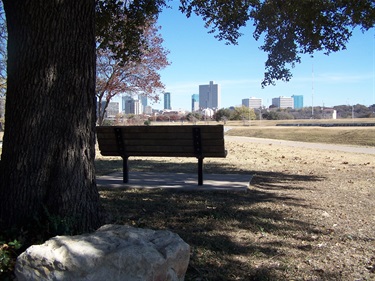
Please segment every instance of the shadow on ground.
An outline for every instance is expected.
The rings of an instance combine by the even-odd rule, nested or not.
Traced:
[[[289,189],[305,190],[304,183],[321,181],[324,179],[313,175],[297,175],[275,172],[253,171],[234,171],[232,167],[221,164],[217,165],[211,163],[209,169],[215,173],[249,173],[255,175],[251,184],[253,188],[246,192],[241,193],[210,191],[194,192],[158,189],[150,190],[126,190],[106,188],[100,188],[101,199],[108,215],[107,223],[127,224],[139,227],[157,229],[167,229],[179,234],[191,247],[191,257],[186,280],[289,280],[299,276],[300,280],[313,280],[311,278],[322,278],[339,279],[339,273],[305,271],[295,268],[293,257],[313,250],[308,237],[304,240],[302,233],[325,235],[313,226],[299,219],[297,208],[302,207],[307,209],[312,207],[300,199],[286,195]],[[197,163],[170,163],[158,161],[144,161],[136,160],[131,163],[133,171],[174,172],[192,172]],[[113,163],[99,163],[107,168],[121,164],[121,159]]]

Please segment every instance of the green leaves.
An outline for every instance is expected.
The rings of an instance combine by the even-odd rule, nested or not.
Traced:
[[[201,0],[181,0],[180,10],[188,16],[186,17],[190,17],[192,12],[202,17],[205,22],[205,27],[209,29],[209,33],[215,33],[215,37],[221,40],[225,40],[229,44],[237,44],[238,38],[243,34],[239,32],[240,27],[246,26],[247,21],[250,19],[250,11],[258,1],[244,0],[211,0],[207,1]]]
[[[18,250],[22,247],[22,244],[16,239],[12,241],[7,243],[3,242],[5,241],[0,241],[0,275],[5,274],[7,274],[13,270],[16,258],[18,254]]]
[[[143,37],[144,27],[147,26],[150,19],[156,19],[161,8],[165,6],[165,2],[162,0],[154,0],[150,1],[144,0],[127,1],[109,0],[98,0],[96,6],[96,40],[99,48],[105,50],[110,50],[114,55],[114,59],[119,60],[124,64],[129,61],[135,61],[141,56],[141,48],[147,42],[144,42]]]

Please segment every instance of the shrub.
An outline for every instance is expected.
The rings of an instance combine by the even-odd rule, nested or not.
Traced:
[[[4,276],[9,276],[12,274],[15,264],[16,259],[19,254],[19,249],[20,249],[22,245],[19,241],[15,239],[16,240],[10,241],[12,242],[5,243],[5,241],[0,241],[0,274]]]

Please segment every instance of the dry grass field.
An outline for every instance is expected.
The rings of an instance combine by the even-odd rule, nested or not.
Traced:
[[[140,190],[131,189],[127,190],[104,188],[99,190],[103,206],[107,215],[107,223],[127,224],[141,228],[167,229],[179,234],[191,247],[191,257],[185,280],[201,281],[206,280],[307,280],[375,280],[375,154],[366,154],[315,149],[304,147],[289,147],[269,142],[255,143],[227,138],[225,144],[228,151],[227,158],[205,159],[204,173],[217,174],[225,173],[253,175],[251,185],[247,192],[201,191],[198,186],[196,191]],[[262,124],[248,126],[232,123],[226,124],[231,128],[226,134],[327,143],[343,143],[351,145],[365,145],[374,148],[375,130],[370,127],[363,128],[273,127],[272,122],[256,121]],[[130,171],[152,171],[156,173],[196,172],[196,158],[130,158]],[[97,151],[96,167],[98,176],[121,169],[121,158],[102,157]]]
[[[216,192],[200,191],[198,186],[196,192],[175,192],[164,190],[115,190],[104,188],[100,190],[103,204],[108,213],[108,222],[133,225],[139,227],[158,229],[168,229],[177,233],[191,246],[191,259],[185,280],[375,280],[375,192],[375,155],[290,147],[268,143],[256,143],[226,140],[228,155],[225,159],[205,159],[205,173],[249,174],[254,176],[249,192]],[[132,158],[130,164],[132,171],[177,172],[195,173],[196,160],[179,158]],[[121,160],[114,158],[103,158],[98,155],[97,164],[99,173],[106,173],[121,168]],[[372,138],[373,129],[359,137],[357,128],[353,128],[352,138],[357,145],[360,137],[368,144]],[[236,125],[228,133],[236,132]],[[328,130],[338,133],[337,129],[332,128]],[[317,128],[311,128],[315,133]]]
[[[268,127],[244,127],[238,126],[236,127],[232,127],[227,133],[227,135],[238,136],[242,136],[262,138],[277,139],[296,141],[322,143],[352,145],[369,146],[375,146],[375,127],[284,127],[280,126]]]

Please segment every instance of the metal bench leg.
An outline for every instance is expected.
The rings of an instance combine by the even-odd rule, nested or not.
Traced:
[[[198,160],[198,184],[199,186],[203,185],[203,158],[199,157]]]
[[[123,183],[128,183],[129,178],[128,175],[128,157],[122,157],[123,159]]]

